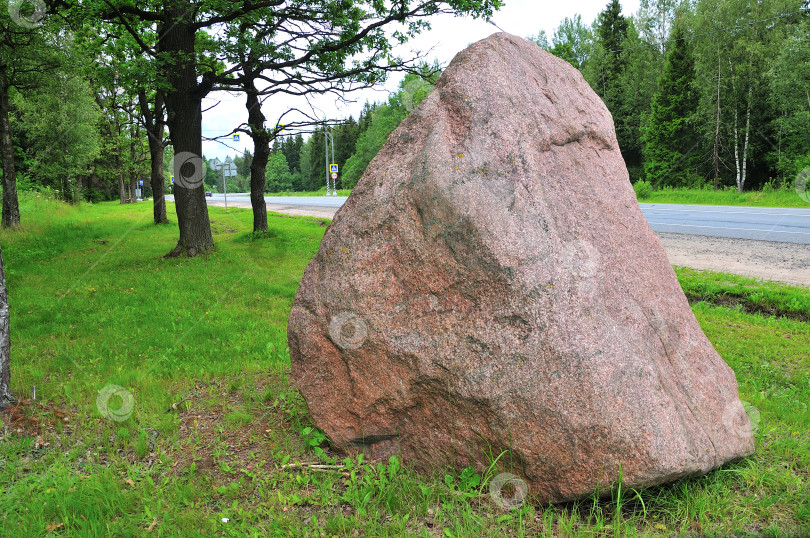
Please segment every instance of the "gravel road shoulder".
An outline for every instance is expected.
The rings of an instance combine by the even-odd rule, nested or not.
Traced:
[[[732,273],[769,280],[810,287],[810,245],[713,237],[668,233],[658,233],[665,247],[671,265],[689,267],[695,269]]]
[[[273,212],[296,216],[304,216],[320,218],[332,219],[338,208],[321,206],[273,204],[268,203],[266,206],[268,212]],[[249,202],[228,202],[228,207],[234,208],[251,209],[252,207]],[[218,201],[208,201],[207,204],[210,206],[224,207],[224,202]]]

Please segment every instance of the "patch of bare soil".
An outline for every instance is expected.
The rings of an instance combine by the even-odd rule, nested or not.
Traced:
[[[61,431],[71,424],[71,414],[64,410],[40,401],[29,399],[21,399],[0,412],[0,417],[7,430],[16,433],[20,436],[38,437],[37,445],[43,435]]]
[[[686,296],[690,303],[705,301],[718,306],[722,306],[734,309],[739,308],[744,312],[751,314],[758,314],[767,317],[771,316],[788,318],[804,322],[810,320],[807,314],[800,312],[793,312],[766,305],[753,304],[742,297],[732,296],[719,296],[705,297],[700,295],[686,292]]]
[[[179,444],[174,447],[172,469],[178,473],[193,467],[224,480],[237,471],[252,469],[257,460],[271,460],[273,452],[286,448],[283,440],[297,437],[291,429],[290,414],[283,401],[277,406],[269,405],[262,398],[271,384],[286,385],[286,381],[281,375],[268,377],[255,385],[252,381],[234,390],[233,380],[195,383],[195,389],[186,397],[166,411],[176,413],[179,421]]]
[[[232,228],[226,225],[211,220],[210,223],[212,229],[212,233],[216,234],[225,233],[234,233],[237,231]]]

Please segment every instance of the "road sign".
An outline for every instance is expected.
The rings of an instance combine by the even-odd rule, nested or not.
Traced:
[[[140,180],[139,183],[140,186],[143,186],[144,184],[143,180]]]
[[[336,173],[340,170],[338,170],[338,165],[336,164],[330,164],[330,172],[335,173]]]
[[[237,176],[237,170],[236,166],[231,159],[229,155],[224,162],[220,162],[218,159],[214,159],[208,162],[212,169],[216,171],[222,171],[224,177],[233,177]]]
[[[172,175],[170,181],[172,185],[174,182],[174,176]]]
[[[338,174],[334,172],[332,173],[331,174],[331,178],[334,180],[336,180],[338,176]]]
[[[234,134],[233,137],[233,141],[235,142],[239,142],[240,140],[240,135],[238,134]]]
[[[278,133],[282,133],[284,130],[284,125],[282,124],[276,124],[276,126],[275,127]]]

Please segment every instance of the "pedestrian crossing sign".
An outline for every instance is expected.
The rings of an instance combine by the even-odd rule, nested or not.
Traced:
[[[338,165],[336,164],[330,164],[330,172],[333,173],[337,173],[338,171]]]
[[[239,142],[240,140],[240,135],[238,134],[234,134],[233,137],[233,142]]]

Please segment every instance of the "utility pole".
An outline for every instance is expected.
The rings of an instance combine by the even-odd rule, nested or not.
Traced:
[[[331,175],[329,155],[330,155],[329,149],[330,141],[331,139],[331,155],[332,159],[331,163],[334,163],[335,155],[333,135],[328,131],[328,127],[326,123],[324,123],[325,147],[325,168],[327,175],[326,188],[326,195],[330,196],[330,179],[332,182],[332,195],[336,196],[336,187],[335,180],[331,179]]]
[[[332,158],[331,163],[335,163],[335,144],[333,135],[330,131],[330,135],[332,154]],[[336,179],[334,176],[332,179],[332,195],[335,196],[337,195],[336,188]]]
[[[226,169],[227,165],[223,165],[221,168],[222,172],[223,182],[223,186],[224,198],[225,208],[227,211],[227,190],[226,173]]]
[[[220,170],[222,173],[223,189],[225,200],[225,207],[227,210],[227,177],[231,177],[236,175],[236,171],[235,166],[229,156],[228,156],[225,161],[221,163],[218,159],[215,159],[210,162],[210,166],[215,170]]]

